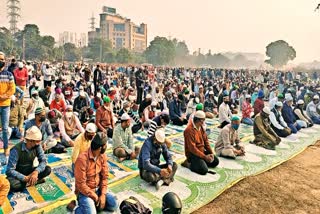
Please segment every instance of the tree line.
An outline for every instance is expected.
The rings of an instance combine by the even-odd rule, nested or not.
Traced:
[[[124,48],[117,50],[113,49],[110,41],[99,38],[94,39],[87,47],[76,47],[76,45],[71,43],[66,43],[59,47],[55,45],[55,38],[49,35],[41,36],[40,31],[38,26],[34,24],[26,24],[23,29],[12,35],[8,29],[4,27],[0,27],[0,48],[7,54],[22,59],[32,60],[69,61],[79,61],[85,59],[89,59],[95,62],[118,63],[150,63],[156,65],[179,66],[210,66],[222,68],[233,67],[248,67],[256,65],[257,62],[247,59],[245,55],[239,54],[230,58],[221,53],[211,53],[210,49],[208,53],[204,54],[198,51],[191,54],[186,43],[177,39],[170,39],[158,36],[151,41],[144,53],[137,53]],[[266,54],[269,58],[265,62],[275,67],[286,65],[289,60],[293,60],[297,55],[293,47],[283,40],[279,40],[271,43],[266,48]]]

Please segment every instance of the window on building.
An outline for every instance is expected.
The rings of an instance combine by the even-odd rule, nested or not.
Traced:
[[[118,49],[119,49],[123,47],[123,39],[121,38],[116,38],[116,46],[115,44],[117,50]]]
[[[125,31],[125,25],[123,24],[114,24],[114,30],[117,31],[123,31],[121,32]]]

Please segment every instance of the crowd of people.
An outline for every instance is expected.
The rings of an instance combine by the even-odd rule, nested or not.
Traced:
[[[141,179],[153,185],[158,189],[173,182],[175,174],[179,166],[174,162],[170,149],[174,143],[165,134],[164,128],[170,123],[177,126],[187,125],[184,131],[185,160],[181,165],[200,175],[214,174],[213,168],[219,165],[219,157],[234,159],[245,154],[245,148],[239,137],[239,127],[243,124],[253,127],[254,139],[251,143],[273,151],[283,138],[294,135],[304,128],[308,128],[320,123],[319,86],[317,72],[310,75],[291,71],[279,71],[194,68],[178,68],[129,65],[125,66],[116,66],[99,63],[95,65],[81,63],[68,65],[48,62],[37,63],[5,59],[5,55],[0,51],[0,93],[1,137],[7,166],[6,177],[0,176],[0,207],[8,191],[21,191],[26,187],[45,182],[45,178],[52,172],[48,165],[45,154],[50,153],[65,153],[67,148],[72,147],[72,170],[74,174],[77,199],[68,205],[68,209],[80,213],[95,213],[96,209],[105,209],[112,211],[118,209],[116,198],[107,191],[108,168],[106,152],[108,143],[112,145],[113,156],[120,162],[137,159]],[[212,129],[220,129],[219,135],[213,149],[207,136],[212,130],[206,126],[205,119],[219,119],[219,126]],[[175,194],[169,194],[165,200],[176,202],[170,207],[163,207],[163,213],[178,213],[181,208],[181,202]],[[140,147],[135,145],[133,134],[147,130],[148,137]],[[15,138],[21,141],[9,150],[9,140]],[[162,155],[166,163],[160,161]]]

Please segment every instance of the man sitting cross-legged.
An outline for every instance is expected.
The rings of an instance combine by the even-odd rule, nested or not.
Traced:
[[[240,145],[240,140],[238,134],[238,129],[240,125],[240,118],[237,116],[233,116],[231,120],[231,124],[226,125],[220,132],[215,146],[215,150],[216,154],[222,157],[231,158],[235,159],[236,157],[237,156],[241,156],[245,155],[244,147]]]
[[[33,186],[38,183],[42,183],[46,180],[43,179],[48,176],[51,172],[51,167],[47,166],[47,162],[41,145],[42,135],[40,130],[35,126],[33,126],[26,131],[25,141],[20,142],[11,149],[8,163],[7,167],[6,174],[10,183],[10,191],[21,191],[27,186]],[[36,167],[32,166],[36,157],[40,164]]]
[[[139,155],[140,149],[137,147],[134,148],[132,131],[130,125],[131,120],[130,116],[126,113],[123,113],[120,119],[121,120],[120,124],[118,124],[114,130],[113,137],[113,154],[118,158],[120,162],[124,160],[130,160],[134,159]]]
[[[158,129],[155,133],[155,135],[146,139],[142,147],[140,152],[138,165],[140,172],[140,177],[144,180],[156,186],[157,191],[164,182],[168,186],[174,180],[174,176],[176,172],[177,168],[177,163],[173,162],[171,154],[169,152],[167,147],[165,143],[165,134],[163,129]],[[160,155],[162,154],[167,164],[160,165]]]

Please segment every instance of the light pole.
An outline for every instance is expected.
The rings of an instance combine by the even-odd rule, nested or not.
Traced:
[[[63,39],[62,52],[62,65],[64,62],[64,48],[65,40]]]

